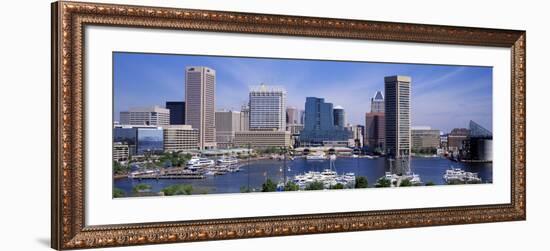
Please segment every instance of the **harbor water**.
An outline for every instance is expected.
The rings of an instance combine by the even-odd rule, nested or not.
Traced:
[[[217,194],[222,193],[240,193],[243,188],[260,191],[262,185],[268,178],[277,183],[282,182],[286,174],[287,180],[292,180],[295,175],[302,174],[309,171],[322,171],[329,168],[330,160],[307,160],[303,158],[297,158],[286,162],[286,168],[284,168],[285,162],[281,160],[261,160],[251,161],[249,165],[247,160],[242,160],[241,171],[219,175],[207,176],[203,179],[145,179],[141,180],[125,178],[114,180],[114,187],[123,190],[127,196],[131,196],[134,186],[145,183],[151,185],[151,193],[156,193],[168,186],[178,184],[191,184],[195,193]],[[464,169],[464,171],[477,173],[484,183],[492,183],[492,163],[470,163],[454,162],[445,158],[435,157],[412,157],[411,162],[411,171],[419,175],[423,183],[432,182],[437,185],[445,184],[443,177],[446,170],[452,167]],[[357,176],[366,176],[370,187],[374,186],[378,178],[382,177],[389,168],[384,158],[371,159],[363,158],[339,157],[334,162],[337,174],[353,173]]]

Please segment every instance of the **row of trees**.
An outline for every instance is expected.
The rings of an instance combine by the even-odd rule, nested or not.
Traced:
[[[415,148],[411,149],[411,152],[416,154],[420,154],[429,155],[437,154],[437,148],[433,147],[429,148]]]
[[[160,191],[166,196],[181,195],[191,195],[194,191],[196,192],[205,194],[208,191],[195,191],[191,184],[176,184],[175,185],[171,185],[164,188]],[[132,190],[134,195],[138,194],[143,195],[147,195],[147,193],[151,193],[152,186],[148,184],[142,183],[138,183],[140,184],[135,185]],[[113,189],[113,197],[116,198],[126,197],[128,196],[125,191],[119,188],[115,187]]]
[[[159,162],[161,163],[161,167],[180,167],[185,166],[185,165],[192,157],[192,155],[188,153],[184,154],[176,152],[168,152],[159,157]]]
[[[129,172],[130,170],[130,166],[128,165],[123,165],[117,161],[114,161],[113,159],[113,174],[125,174]]]

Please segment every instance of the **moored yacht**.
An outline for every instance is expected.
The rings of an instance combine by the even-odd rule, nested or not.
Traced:
[[[464,184],[481,183],[483,179],[479,178],[477,173],[467,172],[459,168],[451,168],[447,170],[443,176],[444,181],[448,184]]]
[[[310,171],[303,174],[296,175],[293,181],[299,186],[300,190],[306,189],[309,184],[316,182],[321,182],[324,188],[328,189],[338,184],[342,184],[345,188],[353,188],[355,185],[355,173],[347,173],[340,175],[335,171],[328,169],[326,169],[321,172],[314,171]]]
[[[314,153],[313,153],[306,156],[306,159],[309,160],[326,160],[327,158],[325,153],[321,151],[319,151]]]
[[[238,159],[234,157],[222,157],[218,159],[217,162],[220,165],[233,165],[238,163]]]
[[[190,169],[198,169],[200,168],[213,166],[215,164],[214,160],[213,160],[206,158],[202,158],[195,157],[191,158],[187,163],[187,168]]]

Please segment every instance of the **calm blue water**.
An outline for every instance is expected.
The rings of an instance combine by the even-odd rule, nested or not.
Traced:
[[[284,173],[280,171],[284,164],[283,161],[273,160],[263,160],[261,161],[253,161],[248,165],[243,166],[239,172],[215,176],[208,176],[204,179],[177,179],[145,180],[119,179],[114,181],[114,186],[125,191],[127,195],[131,194],[134,186],[140,183],[145,183],[152,186],[152,192],[158,192],[167,186],[175,184],[191,184],[195,190],[206,191],[210,194],[215,193],[239,193],[241,187],[247,187],[249,183],[251,188],[260,189],[267,177],[277,182],[282,181]],[[492,163],[473,164],[469,163],[458,163],[442,158],[412,158],[411,163],[411,169],[414,173],[419,174],[424,183],[431,181],[437,184],[444,184],[443,175],[449,167],[458,167],[470,172],[477,172],[482,179],[484,183],[492,183]],[[338,158],[335,162],[336,171],[340,174],[343,172],[352,172],[359,176],[366,176],[370,186],[374,186],[377,179],[385,174],[389,169],[384,158],[373,159],[361,158]],[[295,175],[310,171],[320,171],[329,168],[329,161],[309,161],[301,158],[297,158],[293,161],[287,160],[287,168],[286,175],[290,181]]]

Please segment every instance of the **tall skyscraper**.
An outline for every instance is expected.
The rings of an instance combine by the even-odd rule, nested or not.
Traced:
[[[345,112],[343,107],[341,106],[335,106],[333,109],[334,125],[339,128],[344,128],[346,124],[345,117]]]
[[[385,130],[386,152],[390,157],[394,157],[396,159],[410,156],[411,148],[411,105],[411,78],[408,76],[389,76],[384,78],[385,84]]]
[[[381,92],[379,91],[378,90],[373,98],[371,98],[371,112],[376,113],[384,113],[384,98]]]
[[[194,128],[199,130],[199,145],[200,149],[212,148],[216,147],[215,118],[215,96],[216,74],[214,70],[207,67],[200,66],[196,67],[186,67],[185,86],[185,124],[190,125]]]
[[[384,150],[385,134],[385,115],[384,98],[381,92],[377,91],[374,96],[371,100],[371,111],[365,114],[365,135],[364,144],[368,146],[371,151],[380,152],[381,154]]]
[[[241,130],[241,112],[235,111],[216,111],[216,140],[218,148],[226,148],[233,147],[234,137],[236,132]]]
[[[250,130],[277,131],[286,131],[286,91],[283,87],[269,86],[262,84],[259,86],[255,86],[250,89],[249,98],[250,116],[249,127]]]
[[[131,108],[127,111],[120,111],[120,124],[125,125],[168,125],[170,121],[170,112],[168,109],[162,108],[158,106],[152,106],[154,107]]]
[[[166,104],[166,109],[170,110],[170,124],[173,125],[181,125],[185,124],[185,102],[181,101],[167,101]]]

